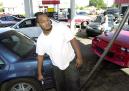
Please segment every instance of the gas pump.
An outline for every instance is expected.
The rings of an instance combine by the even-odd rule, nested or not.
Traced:
[[[68,9],[64,8],[60,8],[58,11],[58,20],[60,20],[67,21],[68,19]]]

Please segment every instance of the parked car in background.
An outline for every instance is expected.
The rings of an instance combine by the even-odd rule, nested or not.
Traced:
[[[42,86],[46,87],[45,88],[45,89],[50,88],[56,87],[55,86],[53,75],[53,67],[51,63],[51,61],[48,56],[46,56],[44,62],[43,67],[44,85],[40,85],[42,84],[37,80],[37,66],[35,48],[35,42],[31,40],[31,39],[24,35],[13,30],[0,30],[0,91],[42,91]]]
[[[18,18],[23,19],[25,18],[25,16],[18,14],[14,14],[16,15],[12,15]]]
[[[92,19],[88,14],[86,15],[85,16],[83,12],[83,15],[81,12],[76,15],[75,16],[72,21],[75,23],[75,27],[80,27],[81,22],[86,21],[89,23]]]
[[[75,36],[76,34],[77,33],[79,28],[80,28],[81,24],[81,23],[86,21],[88,24],[93,18],[91,16],[82,14],[83,15],[79,15],[82,13],[78,13],[78,15],[75,15],[75,16],[70,22],[71,27],[70,25],[71,29],[71,30],[74,34]]]
[[[4,16],[0,17],[0,27],[6,27],[11,26],[15,24],[21,20],[21,19],[14,16],[10,16],[12,15],[8,16]]]
[[[83,11],[80,11],[76,12],[76,15],[80,15],[87,16],[89,14],[87,12]]]
[[[104,21],[102,21],[103,19],[103,15],[98,15],[95,20],[89,23],[86,27],[86,29],[84,29],[86,34],[88,35],[86,36],[96,36],[102,34],[103,30],[102,32],[101,27],[102,25],[100,24]],[[108,29],[106,30],[104,30],[110,32],[111,30],[114,26],[114,16],[109,14],[108,15]]]
[[[98,15],[95,20],[88,25],[88,26],[93,28],[94,29],[100,30],[99,29],[101,24],[102,24],[104,17],[103,15]],[[103,31],[110,31],[114,24],[114,19],[115,17],[111,14],[106,15],[108,16],[108,29],[106,30]]]
[[[40,34],[42,31],[40,28],[40,27],[37,26],[35,17],[31,17],[33,18],[26,18],[15,24],[16,25],[11,26],[11,28],[15,29],[15,30],[24,34],[33,39],[37,39]]]
[[[109,14],[111,14],[116,18],[118,18],[120,15],[120,9],[118,8],[109,8],[105,11]]]
[[[115,64],[119,65],[123,67],[129,67],[129,29],[127,30],[122,30],[117,38],[110,49],[105,57],[105,59]],[[105,35],[106,34],[100,35],[96,37],[92,40],[92,48],[95,54],[99,56],[101,56],[106,47],[112,38],[114,33],[115,32],[112,32],[108,33]]]

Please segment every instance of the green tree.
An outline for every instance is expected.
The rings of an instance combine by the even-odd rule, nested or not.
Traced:
[[[112,7],[119,7],[119,5],[117,4],[113,4]]]
[[[80,7],[80,10],[83,10],[84,8],[85,7]]]
[[[99,8],[103,8],[107,6],[106,5],[103,0],[90,0],[90,6],[94,6],[99,9]]]
[[[90,6],[97,6],[97,0],[90,0]]]

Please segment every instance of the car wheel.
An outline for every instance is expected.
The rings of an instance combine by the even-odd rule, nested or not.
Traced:
[[[41,87],[40,83],[33,79],[27,78],[18,78],[20,79],[11,80],[5,83],[1,86],[1,91],[42,91],[42,87]]]

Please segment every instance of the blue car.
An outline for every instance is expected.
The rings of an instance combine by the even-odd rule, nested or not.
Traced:
[[[42,87],[44,87],[46,89],[55,87],[55,83],[53,75],[53,67],[51,63],[51,61],[47,55],[46,57],[43,66],[44,84],[43,86],[40,81],[37,80],[37,66],[35,48],[35,42],[31,40],[27,37],[24,35],[12,30],[9,31],[5,30],[1,30],[0,33],[0,91],[42,91]]]

